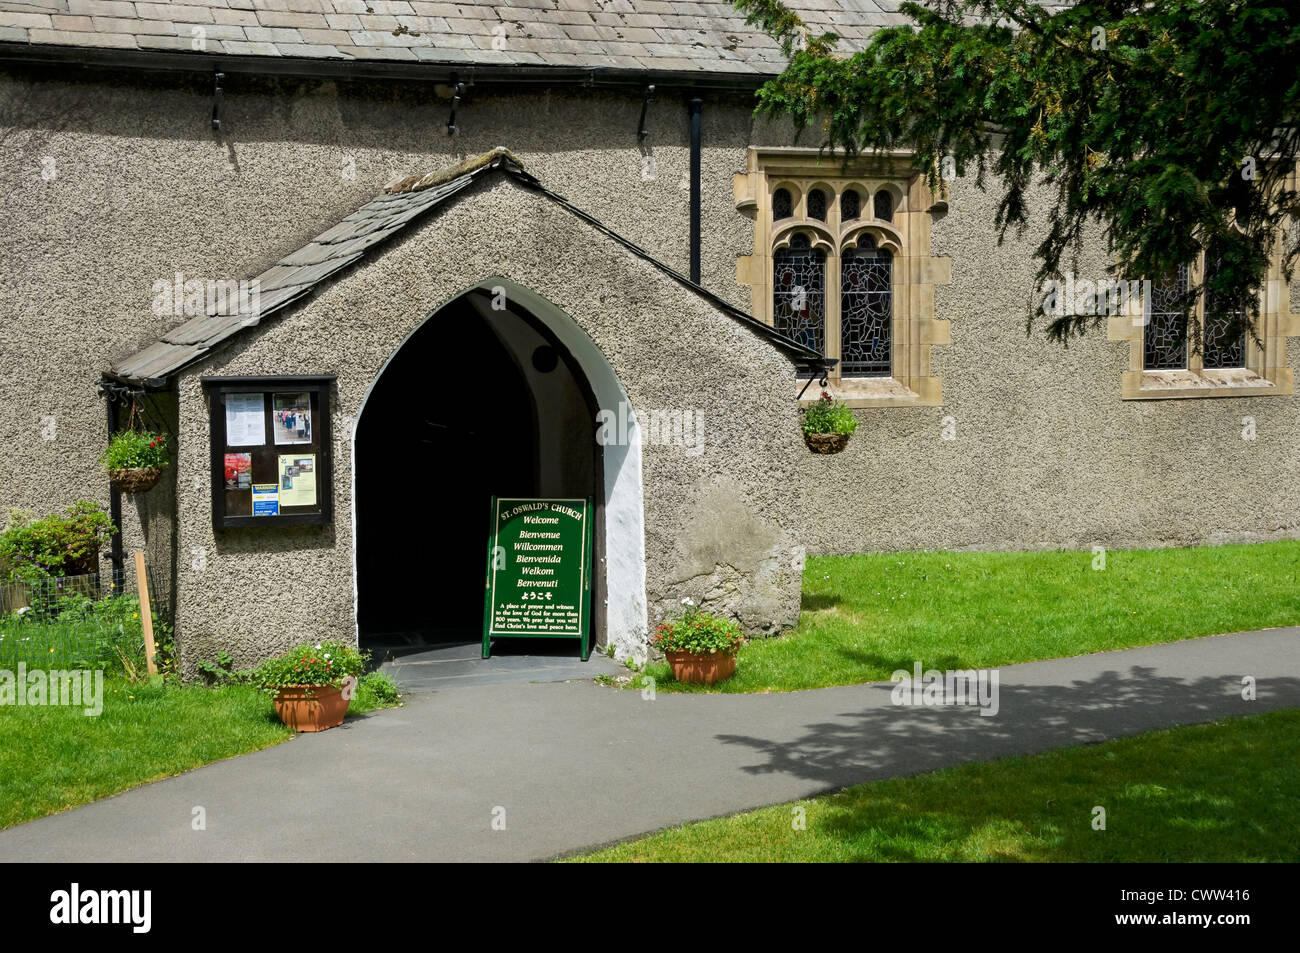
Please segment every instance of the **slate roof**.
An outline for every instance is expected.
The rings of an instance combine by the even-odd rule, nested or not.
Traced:
[[[183,0],[176,2],[135,2],[131,0],[0,0],[0,43],[182,53],[187,54],[496,66],[571,67],[675,73],[767,75],[779,73],[786,62],[775,42],[751,26],[730,3],[683,0],[475,0]],[[879,27],[910,22],[896,11],[902,0],[791,0],[789,4],[815,32],[837,32],[844,50],[853,51]],[[202,51],[193,50],[199,36],[204,43]]]
[[[363,257],[367,252],[445,202],[486,174],[499,170],[554,201],[737,320],[747,324],[794,360],[798,369],[812,371],[826,366],[824,358],[700,287],[543,186],[523,168],[522,163],[509,151],[501,147],[439,172],[396,180],[380,195],[256,277],[259,293],[256,312],[239,309],[248,302],[233,301],[224,313],[213,308],[171,330],[149,346],[112,364],[109,376],[134,384],[157,386],[247,329],[258,326],[270,315],[312,294],[329,279]]]

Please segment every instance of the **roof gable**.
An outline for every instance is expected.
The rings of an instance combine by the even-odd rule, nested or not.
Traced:
[[[444,171],[399,179],[378,196],[256,277],[256,300],[233,298],[223,307],[210,307],[206,312],[170,330],[147,347],[114,363],[108,372],[111,377],[133,383],[157,386],[246,330],[260,325],[268,316],[307,297],[372,250],[483,177],[496,171],[547,197],[736,320],[743,322],[788,355],[801,370],[821,369],[827,362],[820,356],[697,285],[545,187],[524,169],[522,163],[508,150],[499,147]]]

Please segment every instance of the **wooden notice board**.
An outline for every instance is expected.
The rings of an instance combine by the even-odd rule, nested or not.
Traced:
[[[330,523],[332,516],[332,473],[330,422],[330,392],[333,376],[290,376],[286,377],[202,378],[210,409],[213,524],[218,530],[239,527],[266,528]]]
[[[580,640],[581,659],[588,660],[590,649],[590,614],[594,508],[592,499],[505,498],[491,498],[491,519],[487,556],[482,658],[490,657],[491,638],[568,638]]]

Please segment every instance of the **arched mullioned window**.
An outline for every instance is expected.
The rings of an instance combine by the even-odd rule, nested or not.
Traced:
[[[812,189],[807,195],[807,213],[809,218],[821,221],[826,221],[828,204],[826,192],[821,189]]]
[[[792,217],[793,213],[793,203],[791,194],[789,190],[784,188],[779,188],[773,194],[772,204],[773,212],[773,220],[779,220]]]
[[[753,313],[785,335],[836,362],[827,372],[827,389],[854,406],[940,406],[940,378],[929,370],[930,347],[948,342],[948,325],[934,316],[933,286],[947,282],[947,261],[930,255],[928,227],[921,227],[932,196],[924,182],[913,174],[901,179],[889,163],[866,160],[836,176],[818,154],[795,155],[782,149],[768,157],[760,152],[750,153],[753,166],[743,180],[737,178],[737,208],[768,210],[755,217],[755,255],[737,261],[737,277],[751,288]],[[925,263],[916,269],[903,267],[903,261]]]
[[[873,238],[864,235],[855,246],[845,249],[841,256],[841,369],[845,376],[889,376],[892,372],[892,255],[886,250],[878,248]]]
[[[841,208],[841,221],[846,222],[859,218],[861,209],[861,202],[859,194],[855,189],[845,189],[840,198]]]
[[[875,193],[873,201],[874,216],[877,220],[888,221],[892,221],[893,211],[893,197],[888,191],[881,189]]]
[[[779,332],[820,353],[825,355],[825,291],[826,255],[824,251],[813,248],[807,235],[797,234],[791,239],[790,245],[775,252],[773,258],[774,276],[773,296],[774,312],[774,326]]]

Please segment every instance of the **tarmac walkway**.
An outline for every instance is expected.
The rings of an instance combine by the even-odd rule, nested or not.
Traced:
[[[892,704],[890,682],[765,695],[657,695],[656,699],[583,681],[478,684],[475,679],[450,679],[457,687],[409,695],[407,708],[374,713],[318,735],[303,735],[270,749],[217,763],[0,833],[0,861],[517,861],[543,859],[693,820],[811,796],[871,779],[911,774],[973,760],[998,758],[1231,716],[1300,706],[1300,628],[1278,628],[1000,668],[999,713],[987,718],[974,707],[902,707]],[[1242,700],[1242,678],[1256,677],[1258,700]],[[206,809],[206,831],[190,828],[195,806]]]

